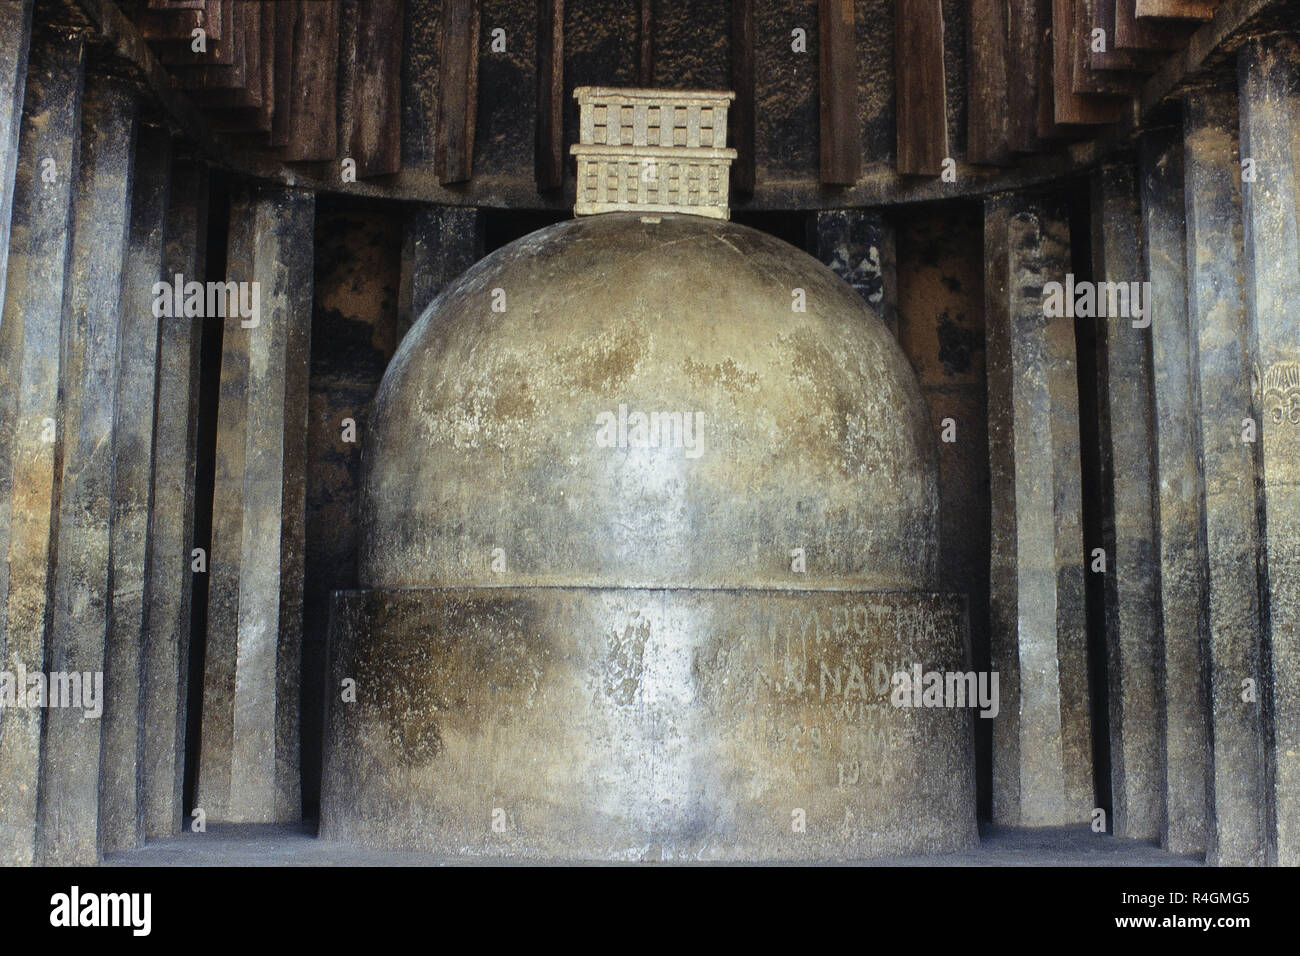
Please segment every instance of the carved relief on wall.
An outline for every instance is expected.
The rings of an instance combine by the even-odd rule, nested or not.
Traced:
[[[1275,362],[1262,376],[1257,364],[1254,370],[1254,392],[1267,421],[1274,425],[1289,424],[1300,425],[1300,361]]]

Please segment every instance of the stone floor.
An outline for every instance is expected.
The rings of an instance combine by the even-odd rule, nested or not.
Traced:
[[[451,866],[506,862],[476,858],[447,858],[418,853],[367,850],[317,838],[313,825],[211,825],[205,834],[189,834],[151,842],[139,850],[108,854],[104,864],[111,866]],[[1092,833],[1086,825],[1043,829],[1007,829],[981,825],[981,845],[974,850],[941,856],[911,857],[869,862],[863,865],[922,866],[1069,866],[1092,867],[1156,866],[1201,866],[1202,858],[1168,854],[1152,842],[1124,840]]]

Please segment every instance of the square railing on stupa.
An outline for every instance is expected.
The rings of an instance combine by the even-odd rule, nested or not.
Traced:
[[[576,215],[586,215],[618,211],[652,213],[685,213],[721,219],[729,218],[729,169],[738,152],[726,146],[727,111],[734,94],[728,91],[667,91],[581,87],[573,92],[580,105],[580,142],[570,148],[577,161]]]

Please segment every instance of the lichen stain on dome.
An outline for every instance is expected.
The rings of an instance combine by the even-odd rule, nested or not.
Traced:
[[[731,359],[709,365],[704,365],[687,356],[684,361],[684,368],[691,382],[698,385],[715,385],[735,394],[755,391],[760,387],[761,379],[759,375],[742,369]]]
[[[610,389],[624,386],[653,355],[653,337],[631,329],[606,331],[594,339],[568,349],[557,349],[555,355],[557,370],[555,385],[559,388],[574,391],[582,389]],[[634,340],[639,335],[643,341]]]

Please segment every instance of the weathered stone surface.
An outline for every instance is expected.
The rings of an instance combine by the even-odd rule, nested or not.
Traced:
[[[0,326],[0,554],[0,638],[0,668],[14,676],[21,666],[29,675],[44,670],[46,638],[52,614],[49,598],[52,572],[51,555],[58,482],[60,344],[80,137],[84,50],[80,39],[43,39],[32,46],[14,192],[12,244],[7,260],[7,289]],[[30,708],[0,709],[0,863],[26,865],[36,861],[37,801],[43,710]],[[61,172],[53,182],[43,183],[41,162],[48,157]]]
[[[1259,420],[1250,386],[1255,344],[1246,313],[1236,103],[1230,94],[1194,93],[1186,101],[1184,143],[1185,200],[1187,232],[1188,309],[1194,371],[1199,393],[1199,441],[1204,484],[1208,599],[1207,605],[1213,776],[1209,804],[1213,813],[1206,858],[1212,863],[1232,866],[1263,863],[1265,852],[1265,803],[1263,726],[1260,708],[1242,702],[1242,679],[1260,672],[1262,629],[1260,617],[1258,571],[1260,541],[1256,503],[1257,443],[1242,442],[1244,419]]]
[[[244,496],[250,337],[237,313],[224,319],[215,456],[211,548],[208,558],[209,588],[203,669],[202,730],[196,806],[215,818],[226,815],[230,797],[233,741],[241,543],[245,507]],[[246,279],[252,274],[254,207],[250,196],[242,194],[231,199],[226,275],[231,282]]]
[[[296,819],[301,814],[298,704],[301,639],[304,509],[304,472],[311,303],[301,292],[311,284],[314,199],[309,195],[271,187],[235,205],[227,270],[229,281],[259,283],[260,320],[227,320],[219,415],[210,612],[207,647],[199,804],[211,819],[256,823]]]
[[[993,812],[995,821],[1011,825],[1055,825],[1088,819],[1093,803],[1091,772],[1091,722],[1087,704],[1087,656],[1084,606],[1077,384],[1072,319],[1046,316],[1042,291],[1047,282],[1062,282],[1070,267],[1068,221],[1062,211],[1034,199],[1004,196],[989,200],[985,217],[986,305],[989,399],[989,447],[992,497],[991,620],[992,668],[999,672],[1007,703],[993,733]]]
[[[0,12],[0,37],[3,41],[3,50],[0,54],[0,264],[7,263],[14,195],[15,180],[19,159],[19,140],[31,35],[33,0],[18,0],[4,4]],[[0,268],[0,310],[5,302],[6,269]]]
[[[302,768],[304,813],[317,819],[319,809],[327,645],[331,592],[357,588],[358,533],[357,504],[360,486],[362,437],[368,431],[370,406],[394,350],[402,258],[402,224],[381,207],[341,204],[318,207],[315,229],[313,308],[306,480],[307,492],[304,570],[304,613],[302,659]],[[349,435],[347,418],[352,420],[355,431]]]
[[[1207,846],[1208,815],[1207,800],[1210,747],[1207,678],[1208,639],[1205,619],[1206,557],[1204,533],[1204,488],[1197,460],[1199,406],[1193,374],[1191,333],[1188,322],[1182,130],[1166,129],[1147,134],[1141,145],[1140,174],[1145,269],[1152,288],[1147,308],[1152,338],[1159,516],[1162,659],[1161,705],[1166,812],[1161,835],[1162,846],[1180,854],[1205,853]]]
[[[369,453],[362,509],[361,584],[376,587],[477,584],[497,577],[488,570],[500,548],[509,583],[716,586],[932,587],[936,557],[935,441],[911,368],[892,337],[857,294],[811,257],[757,230],[685,215],[647,224],[634,214],[608,214],[564,222],[532,234],[484,259],[441,296],[400,345],[375,402],[367,448],[408,450],[409,455]],[[682,440],[629,457],[631,446],[600,448],[600,414],[617,415],[631,412],[692,415],[694,451]],[[806,573],[791,569],[795,548],[805,549]],[[862,515],[862,501],[872,501],[870,521]]]
[[[1267,557],[1269,644],[1269,670],[1260,669],[1257,681],[1271,684],[1260,697],[1271,719],[1271,799],[1276,831],[1270,854],[1282,866],[1300,866],[1300,314],[1296,313],[1300,297],[1300,185],[1296,181],[1300,152],[1300,45],[1294,38],[1278,35],[1249,44],[1238,59],[1242,154],[1254,161],[1255,180],[1243,182],[1247,300],[1258,347],[1257,370]]]
[[[894,227],[879,212],[835,210],[814,213],[809,218],[809,248],[815,249],[815,257],[856,290],[872,307],[892,333],[898,335],[898,284]]]
[[[416,205],[408,209],[404,223],[396,339],[400,343],[411,326],[439,293],[482,257],[484,252],[483,215],[478,209]]]
[[[344,596],[336,606],[322,803],[325,832],[356,842],[541,858],[847,858],[947,846],[973,838],[974,794],[969,715],[944,707],[942,716],[882,709],[892,673],[914,662],[925,671],[970,669],[961,600],[923,593],[936,576],[935,441],[914,376],[896,342],[861,297],[808,255],[745,226],[690,217],[607,214],[542,229],[484,259],[439,296],[406,336],[383,379],[365,439],[360,582],[377,590]],[[654,444],[615,439],[618,409],[690,416],[695,440],[671,433]],[[894,593],[867,593],[854,585],[885,581]],[[351,677],[361,686],[361,704],[348,703]]]
[[[959,708],[895,708],[889,699],[894,671],[967,671],[963,603],[949,595],[854,592],[492,588],[343,592],[335,596],[322,836],[368,845],[538,859],[856,859],[903,852],[945,852],[976,843],[969,711]],[[356,681],[356,703],[342,702],[343,680]]]
[[[1150,329],[1134,328],[1130,317],[1096,318],[1100,348],[1098,393],[1103,472],[1104,547],[1107,553],[1106,602],[1113,815],[1114,835],[1140,839],[1159,838],[1165,816],[1158,693],[1159,561],[1155,522],[1156,509],[1151,356]],[[1131,282],[1141,280],[1140,220],[1133,167],[1123,164],[1106,164],[1094,176],[1092,192],[1093,277],[1096,282]]]
[[[155,397],[160,323],[168,320],[154,317],[154,287],[163,275],[163,249],[170,189],[171,143],[168,134],[155,128],[142,127],[138,134],[128,242],[122,285],[114,433],[110,573],[112,595],[104,672],[105,699],[101,769],[100,836],[104,851],[131,849],[143,842],[144,703],[148,686],[143,684],[146,569],[152,490]]]
[[[1075,321],[1066,316],[1047,318],[1044,325],[1047,386],[1051,402],[1051,450],[1053,466],[1053,538],[1055,561],[1057,664],[1060,695],[1066,819],[1074,821],[1089,820],[1096,803],[1094,786],[1091,699],[1088,668],[1088,639],[1086,617],[1086,563],[1083,528],[1078,376]],[[1071,261],[1070,224],[1066,210],[1060,203],[1047,205],[1040,226],[1044,266],[1054,271],[1049,281],[1060,281],[1060,269],[1068,270]]]
[[[264,580],[278,579],[278,593],[256,587],[252,591],[256,606],[241,593],[241,633],[257,633],[258,621],[271,618],[273,606],[278,612],[278,628],[267,634],[265,648],[250,647],[249,662],[265,678],[261,688],[250,687],[247,709],[236,708],[236,774],[259,787],[234,805],[247,818],[263,820],[295,820],[301,818],[301,724],[300,701],[304,577],[305,479],[312,303],[303,291],[312,285],[315,197],[310,194],[275,190],[263,207],[257,274],[267,294],[268,313],[286,327],[283,352],[273,338],[276,360],[266,371],[266,378],[252,383],[264,397],[255,416],[250,402],[250,437],[259,443],[280,431],[283,462],[263,461],[248,475],[266,489],[267,500],[259,501],[251,534],[246,533],[243,566],[251,570],[255,585]],[[279,526],[278,550],[274,562],[260,539],[261,530]],[[276,483],[280,487],[279,503],[274,502]]]
[[[157,397],[144,648],[144,777],[143,792],[145,837],[169,836],[180,831],[183,799],[184,755],[192,592],[192,550],[194,546],[194,468],[198,402],[201,319],[175,317],[162,321],[158,330]],[[173,281],[176,274],[202,281],[206,261],[208,177],[205,165],[178,162],[172,168],[172,188],[168,211],[163,274]]]
[[[984,223],[982,207],[971,206],[961,210],[927,210],[897,221],[897,303],[899,344],[915,370],[937,443],[940,526],[938,574],[946,589],[967,594],[972,661],[976,670],[990,670],[989,610],[990,512],[983,247]],[[975,729],[978,814],[987,820],[991,814],[991,760],[992,720],[976,720]]]
[[[135,97],[116,82],[99,79],[87,85],[83,107],[79,176],[63,343],[63,452],[58,521],[53,623],[46,653],[46,670],[103,676],[111,599],[110,561],[116,410],[116,371],[120,338],[122,285],[130,214],[135,132]],[[91,864],[99,856],[99,811],[102,723],[98,715],[89,718],[81,707],[51,708],[46,715],[42,758],[39,839],[41,860],[47,864]]]

